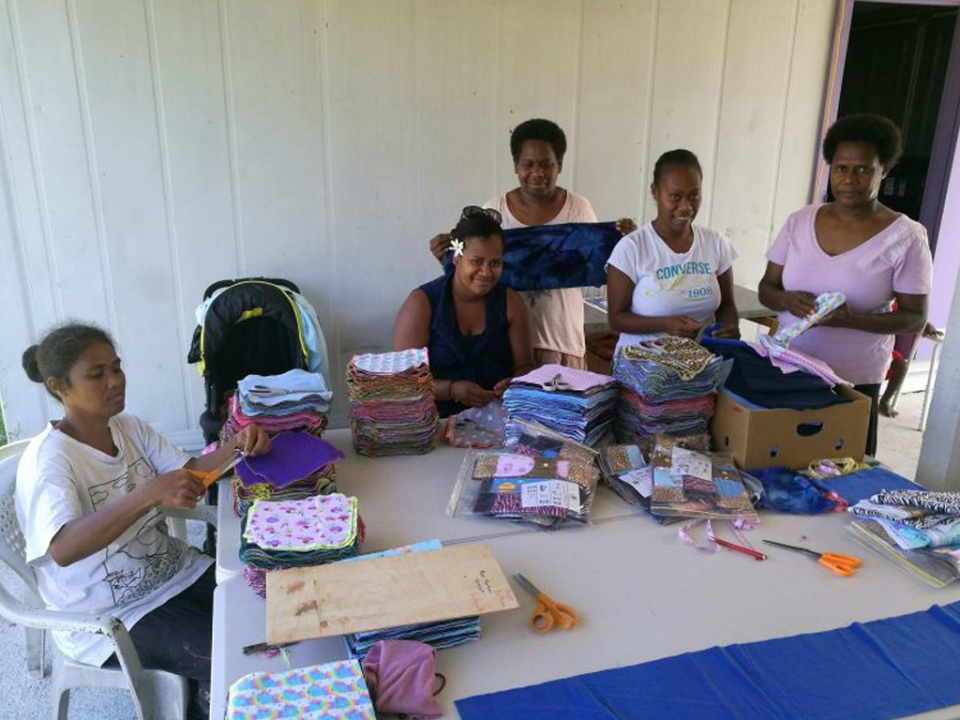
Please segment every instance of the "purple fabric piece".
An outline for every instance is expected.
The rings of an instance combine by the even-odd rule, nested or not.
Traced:
[[[330,463],[343,458],[343,453],[333,445],[311,434],[304,432],[282,432],[272,439],[270,452],[254,457],[245,458],[236,468],[237,473],[244,485],[267,484],[277,488],[281,488],[303,479]]]
[[[436,652],[434,648],[421,642],[405,640],[386,640],[375,643],[363,661],[363,673],[377,713],[401,713],[413,718],[439,718],[443,713],[434,695],[433,689],[436,669]]]

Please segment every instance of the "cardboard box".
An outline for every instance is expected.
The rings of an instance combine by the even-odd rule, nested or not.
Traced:
[[[723,392],[718,395],[715,414],[710,425],[714,451],[731,451],[740,469],[748,469],[777,466],[800,468],[822,458],[851,457],[862,461],[865,451],[870,412],[870,398],[845,386],[837,392],[853,401],[819,409],[800,410],[786,409],[750,409]]]

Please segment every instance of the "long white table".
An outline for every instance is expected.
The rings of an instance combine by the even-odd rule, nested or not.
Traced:
[[[414,458],[366,459],[349,456],[338,464],[338,485],[358,497],[369,534],[363,551],[373,551],[434,537],[450,542],[488,541],[508,576],[521,571],[553,597],[577,608],[583,620],[574,630],[538,635],[526,627],[535,602],[515,585],[521,610],[484,616],[480,642],[439,652],[438,669],[448,680],[440,699],[449,718],[457,718],[454,699],[605,669],[634,664],[709,647],[824,630],[897,615],[960,600],[960,587],[934,591],[852,540],[843,516],[800,517],[764,514],[761,528],[749,534],[757,546],[761,537],[862,557],[865,566],[852,578],[839,578],[803,555],[762,546],[770,559],[760,562],[738,552],[701,553],[678,543],[676,525],[664,527],[630,508],[604,487],[599,492],[592,526],[566,526],[554,532],[532,531],[490,518],[448,518],[444,511],[463,452],[444,447],[430,455]],[[211,718],[222,718],[228,685],[248,672],[285,670],[283,659],[242,655],[242,647],[265,640],[265,604],[235,575],[224,579],[216,591]],[[289,649],[294,667],[346,658],[346,648],[341,638],[302,642]],[[220,542],[225,554],[236,553],[238,524],[220,526]],[[960,717],[957,707],[914,716],[915,720],[946,720]],[[350,434],[334,430],[326,437],[347,452]]]
[[[323,438],[344,452],[345,458],[336,463],[337,491],[360,498],[359,511],[367,528],[363,552],[374,552],[436,537],[446,543],[486,538],[497,535],[539,532],[531,527],[493,521],[484,517],[449,517],[446,509],[466,451],[440,442],[435,450],[428,455],[372,458],[354,453],[349,430],[342,429],[326,432]],[[218,511],[217,581],[221,583],[243,572],[238,553],[240,520],[233,510],[232,481],[228,478],[220,482]],[[631,514],[632,510],[612,493],[601,493],[594,504],[592,516],[600,519]]]

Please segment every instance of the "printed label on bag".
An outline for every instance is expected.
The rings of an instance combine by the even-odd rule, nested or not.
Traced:
[[[682,475],[691,476],[708,482],[712,480],[712,463],[709,457],[702,454],[685,448],[675,447],[672,454],[672,462],[671,475],[677,476]]]
[[[525,509],[541,507],[557,507],[576,512],[581,510],[579,486],[575,483],[556,480],[525,484],[522,486],[521,507]]]
[[[621,474],[618,476],[621,481],[630,485],[643,497],[647,498],[651,497],[653,490],[652,467],[646,467],[640,469]]]

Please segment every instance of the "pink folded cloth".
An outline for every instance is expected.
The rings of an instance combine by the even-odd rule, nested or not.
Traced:
[[[828,364],[814,357],[797,350],[780,346],[766,335],[765,335],[760,337],[759,342],[748,344],[761,356],[768,357],[773,365],[785,373],[803,371],[819,377],[830,385],[851,384],[836,374]]]
[[[403,714],[413,718],[435,718],[442,716],[442,710],[434,695],[434,687],[436,672],[436,650],[432,647],[420,642],[404,640],[387,640],[378,642],[370,649],[362,664],[364,677],[377,712]]]
[[[559,365],[553,364],[542,366],[523,376],[513,378],[511,383],[522,383],[532,385],[550,385],[558,375],[561,383],[569,385],[571,391],[582,392],[592,389],[606,386],[615,382],[614,377]]]

